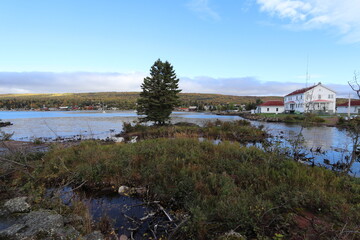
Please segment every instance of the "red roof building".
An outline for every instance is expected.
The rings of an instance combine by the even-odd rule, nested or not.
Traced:
[[[344,114],[360,114],[360,100],[356,100],[352,99],[350,101],[350,109],[349,106],[349,102],[347,101],[341,104],[337,104],[337,113]]]
[[[316,85],[296,90],[288,94],[284,98],[285,112],[298,112],[302,113],[307,112],[318,112],[331,113],[335,113],[336,101],[336,92],[324,86],[320,82]]]
[[[284,102],[283,101],[275,100],[272,100],[265,102],[259,105],[260,106],[284,106]]]
[[[352,99],[350,101],[350,106],[360,106],[360,100],[356,100]],[[344,102],[346,103],[338,104],[337,103],[337,107],[342,106],[348,107],[348,102]]]
[[[257,113],[275,113],[275,114],[279,113],[283,113],[284,111],[284,103],[283,101],[275,100],[271,100],[266,102],[265,102],[261,104],[258,106],[257,107],[255,111]]]
[[[296,90],[292,92],[285,96],[285,97],[289,96],[296,95],[307,92],[308,91],[312,89],[318,85],[314,85],[314,86],[309,87]]]

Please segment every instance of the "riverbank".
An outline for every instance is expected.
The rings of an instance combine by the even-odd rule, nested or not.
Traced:
[[[291,114],[255,114],[243,113],[238,115],[241,116],[241,117],[250,120],[258,121],[271,122],[296,123],[299,124],[323,125],[330,126],[336,126],[339,120],[339,117],[335,116],[328,115],[326,116],[320,116],[313,114],[305,114],[301,115]]]

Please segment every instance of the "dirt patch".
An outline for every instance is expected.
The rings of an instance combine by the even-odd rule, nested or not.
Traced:
[[[332,230],[332,226],[330,224],[319,217],[312,213],[307,211],[303,211],[295,216],[293,219],[296,226],[297,230],[295,230],[296,234],[292,239],[296,240],[299,239],[323,239],[324,235],[323,236],[324,233]],[[323,230],[326,229],[326,231]]]

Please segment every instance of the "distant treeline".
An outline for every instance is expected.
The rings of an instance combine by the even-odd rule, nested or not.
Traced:
[[[36,109],[51,108],[68,107],[72,109],[96,109],[105,107],[107,109],[114,108],[124,110],[136,109],[136,101],[139,96],[139,92],[97,92],[95,93],[73,93],[51,94],[4,94],[0,95],[0,109]],[[196,106],[198,110],[231,110],[238,109],[240,105],[245,105],[246,109],[250,109],[262,102],[269,100],[281,100],[283,97],[269,96],[264,97],[248,96],[237,96],[214,94],[180,93],[181,107]]]

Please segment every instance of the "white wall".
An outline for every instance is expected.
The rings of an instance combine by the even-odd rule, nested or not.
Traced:
[[[289,96],[284,98],[285,105],[285,109],[288,110],[292,110],[302,112],[304,112],[308,110],[319,110],[323,111],[325,109],[322,107],[326,106],[326,111],[329,111],[335,113],[336,101],[336,93],[326,88],[321,85],[319,85],[311,89],[305,93]],[[316,100],[326,100],[329,102],[323,102],[323,104],[319,104],[319,106],[316,102],[314,106],[309,106],[308,102],[314,101]],[[296,103],[291,104],[295,104],[293,109],[290,108],[290,103],[288,103],[292,101]]]
[[[256,110],[257,113],[283,113],[284,111],[284,106],[258,106]]]
[[[348,113],[348,107],[346,106],[338,106],[337,109],[337,113],[346,114]],[[358,112],[360,108],[359,106],[350,106],[350,113],[353,114],[357,114],[360,112]]]

